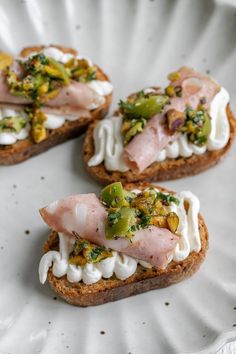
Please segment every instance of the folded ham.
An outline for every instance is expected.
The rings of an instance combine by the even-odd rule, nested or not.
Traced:
[[[87,194],[71,196],[55,202],[40,210],[41,216],[51,229],[65,234],[69,237],[73,237],[78,236],[93,243],[104,246],[113,250],[118,251],[135,258],[148,262],[154,266],[161,268],[165,268],[169,262],[173,254],[175,247],[179,240],[179,237],[171,232],[167,229],[153,226],[135,232],[131,242],[125,238],[120,238],[112,240],[105,238],[105,223],[107,216],[107,212],[105,208],[96,196],[96,194]]]
[[[157,157],[159,152],[171,141],[175,140],[175,135],[171,134],[167,129],[164,124],[163,120],[164,116],[163,114],[158,114],[148,121],[148,122],[142,133],[135,136],[133,140],[125,147],[123,155],[126,162],[131,170],[140,172],[150,165],[155,161]]]
[[[162,149],[166,147],[168,143],[178,138],[178,133],[173,134],[165,128],[165,114],[169,109],[174,109],[181,112],[185,111],[186,107],[190,105],[193,109],[197,109],[198,105],[202,102],[206,108],[209,108],[211,102],[214,97],[220,90],[220,86],[210,77],[197,72],[190,68],[186,67],[183,67],[178,70],[179,76],[178,80],[172,81],[171,84],[174,87],[180,87],[182,91],[181,97],[174,97],[170,99],[170,104],[166,105],[162,113],[156,115],[149,120],[142,133],[136,135],[133,139],[124,149],[124,158],[130,169],[136,172],[141,172],[156,161],[157,157]]]

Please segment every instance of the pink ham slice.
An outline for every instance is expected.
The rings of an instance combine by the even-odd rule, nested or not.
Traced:
[[[209,108],[211,102],[215,95],[220,91],[220,87],[218,83],[212,78],[208,75],[205,75],[196,71],[191,68],[184,66],[179,69],[178,72],[180,74],[180,78],[178,80],[171,82],[172,86],[176,87],[180,86],[182,89],[182,97],[177,99],[183,102],[186,106],[188,105],[196,109],[201,99],[205,100],[204,107]]]
[[[119,238],[115,240],[107,240],[105,236],[104,225],[108,213],[95,194],[85,194],[83,195],[77,195],[68,197],[50,204],[46,207],[40,210],[40,214],[49,227],[57,232],[61,232],[69,236],[73,236],[77,235],[93,243],[104,246],[123,253],[132,257],[148,262],[154,266],[161,268],[165,268],[169,262],[170,258],[173,254],[175,247],[179,240],[179,237],[168,230],[164,228],[160,228],[153,226],[137,231],[132,239],[132,243],[128,240],[124,238]]]
[[[45,105],[50,106],[55,106],[53,107],[69,105],[75,107],[87,109],[94,109],[95,105],[97,107],[104,103],[104,97],[98,94],[93,90],[85,84],[73,81],[69,85],[61,88],[57,96],[49,101],[47,101]]]
[[[175,138],[165,127],[163,123],[164,114],[158,114],[148,121],[148,122],[142,133],[135,136],[135,138],[125,147],[123,156],[126,162],[131,170],[137,172],[141,172],[155,161],[157,157],[159,152],[171,141]]]
[[[165,148],[169,142],[176,140],[178,138],[178,134],[171,134],[164,126],[164,114],[170,109],[175,109],[182,112],[189,106],[196,109],[199,104],[201,99],[204,99],[206,108],[209,108],[211,102],[214,97],[220,90],[220,86],[210,77],[197,72],[190,68],[186,67],[179,68],[180,78],[176,81],[170,83],[175,87],[181,86],[182,90],[182,97],[175,97],[170,100],[170,104],[166,105],[162,114],[158,114],[149,120],[142,133],[135,136],[131,142],[124,148],[124,158],[131,171],[139,172],[139,173],[143,171],[155,161],[161,150]]]

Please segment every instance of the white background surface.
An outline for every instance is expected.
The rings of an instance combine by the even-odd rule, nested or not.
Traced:
[[[178,191],[189,189],[199,196],[210,234],[210,248],[205,262],[200,270],[194,277],[174,286],[94,308],[76,308],[54,299],[54,295],[47,285],[41,286],[38,281],[37,268],[42,252],[42,246],[48,231],[39,216],[38,209],[53,200],[75,193],[98,191],[100,187],[85,172],[82,163],[82,137],[55,148],[20,165],[0,168],[0,279],[1,283],[0,300],[0,354],[32,354],[36,353],[51,354],[57,353],[110,354],[198,353],[215,353],[227,339],[236,337],[233,325],[236,321],[236,284],[235,184],[236,178],[235,157],[236,149],[235,144],[226,160],[216,167],[199,175],[163,184]],[[230,92],[233,110],[235,110],[236,98],[235,70],[236,64],[236,9],[232,1],[195,0],[173,1],[164,0],[74,1],[1,0],[0,5],[0,48],[17,53],[23,46],[42,43],[57,43],[75,47],[82,53],[92,58],[110,75],[115,87],[114,103],[120,98],[147,85],[164,84],[167,73],[187,63],[204,72],[210,70],[212,74]],[[224,353],[233,353],[236,347],[232,345]],[[25,230],[30,230],[30,234],[25,234]]]

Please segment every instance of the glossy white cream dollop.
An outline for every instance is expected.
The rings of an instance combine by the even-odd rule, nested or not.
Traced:
[[[104,161],[105,166],[107,170],[112,171],[118,170],[124,172],[128,170],[128,167],[125,162],[123,158],[123,142],[121,132],[122,116],[117,117],[113,117],[100,121],[95,127],[93,135],[95,147],[95,153],[93,157],[89,160],[88,165],[90,166],[94,166],[98,165]]]

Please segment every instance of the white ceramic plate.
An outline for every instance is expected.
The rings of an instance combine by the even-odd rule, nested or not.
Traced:
[[[38,209],[49,202],[66,195],[99,190],[99,186],[87,175],[82,166],[82,138],[61,145],[18,166],[0,168],[0,284],[0,354],[25,354],[43,353],[122,354],[191,353],[195,352],[214,353],[226,342],[236,337],[233,326],[236,322],[236,280],[235,189],[236,182],[235,145],[226,160],[216,167],[200,175],[166,183],[167,187],[177,190],[190,189],[200,197],[202,208],[210,233],[210,247],[205,263],[195,276],[177,285],[93,308],[77,308],[70,306],[58,299],[54,300],[54,294],[47,285],[39,285],[37,270],[42,251],[42,246],[48,231],[39,216]],[[204,72],[209,70],[230,93],[233,109],[236,102],[235,68],[236,64],[236,2],[198,0],[168,1],[125,1],[95,1],[2,0],[0,4],[0,48],[17,53],[23,46],[42,43],[57,43],[75,47],[82,53],[92,58],[110,75],[115,87],[114,101],[147,85],[164,84],[167,73],[186,63]],[[31,230],[29,235],[24,230]]]

